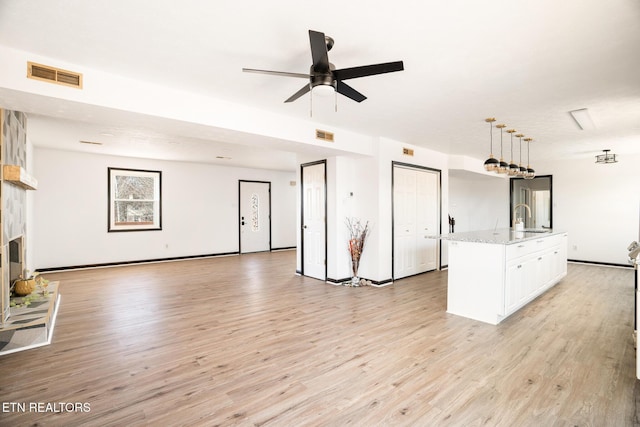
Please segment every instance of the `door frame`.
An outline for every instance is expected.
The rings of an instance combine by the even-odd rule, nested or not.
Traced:
[[[439,219],[438,230],[440,234],[442,231],[442,171],[439,169],[418,165],[396,161],[392,161],[391,164],[391,275],[394,281],[395,279],[395,219],[394,215],[395,211],[394,198],[394,173],[395,167],[425,171],[435,172],[437,174],[438,184],[438,217]],[[437,247],[437,270],[442,270],[442,244],[441,240],[438,240]]]
[[[300,197],[301,195],[300,204],[300,238],[301,246],[300,269],[300,274],[304,276],[305,275],[304,266],[304,245],[305,247],[304,238],[304,168],[321,164],[323,165],[324,197],[324,219],[325,217],[324,226],[324,279],[326,282],[327,276],[327,258],[328,254],[327,245],[327,196],[327,159],[300,164]]]
[[[271,213],[272,215],[271,206],[271,181],[250,180],[246,180],[240,179],[238,182],[238,217],[237,215],[238,223],[238,253],[242,255],[242,243],[241,239],[242,229],[241,219],[242,213],[241,214],[242,192],[242,182],[251,183],[257,183],[268,184],[268,196],[269,194],[268,203],[268,221],[269,225],[268,229],[269,235],[269,247],[268,251],[270,252],[272,248],[272,226]]]

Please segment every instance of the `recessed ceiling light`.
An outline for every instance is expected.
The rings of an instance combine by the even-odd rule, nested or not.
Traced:
[[[583,130],[595,130],[596,127],[591,117],[587,108],[583,108],[581,109],[573,110],[569,112],[579,127]]]

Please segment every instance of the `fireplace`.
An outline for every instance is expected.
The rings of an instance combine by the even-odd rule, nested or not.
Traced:
[[[2,263],[5,267],[0,270],[0,303],[0,321],[3,322],[7,320],[10,314],[10,290],[14,282],[24,274],[26,266],[25,263],[25,257],[24,236],[19,236],[9,241],[2,249]]]
[[[8,245],[9,253],[9,281],[10,285],[23,274],[24,264],[23,237],[18,237],[18,238],[11,240]]]

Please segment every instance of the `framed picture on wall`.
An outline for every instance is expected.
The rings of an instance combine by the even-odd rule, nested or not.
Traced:
[[[108,232],[125,231],[162,230],[161,219],[161,171],[156,171],[116,168],[108,167],[108,193],[109,197],[108,218]]]

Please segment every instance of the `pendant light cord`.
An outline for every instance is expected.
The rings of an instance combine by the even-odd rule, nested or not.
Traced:
[[[522,136],[519,137],[520,152],[520,156],[519,165],[522,165],[522,145],[521,147],[522,140]]]
[[[511,156],[510,163],[513,163],[513,132],[510,132],[511,142]]]
[[[490,131],[490,155],[493,156],[492,141],[492,131],[493,125],[491,121],[489,121]]]

